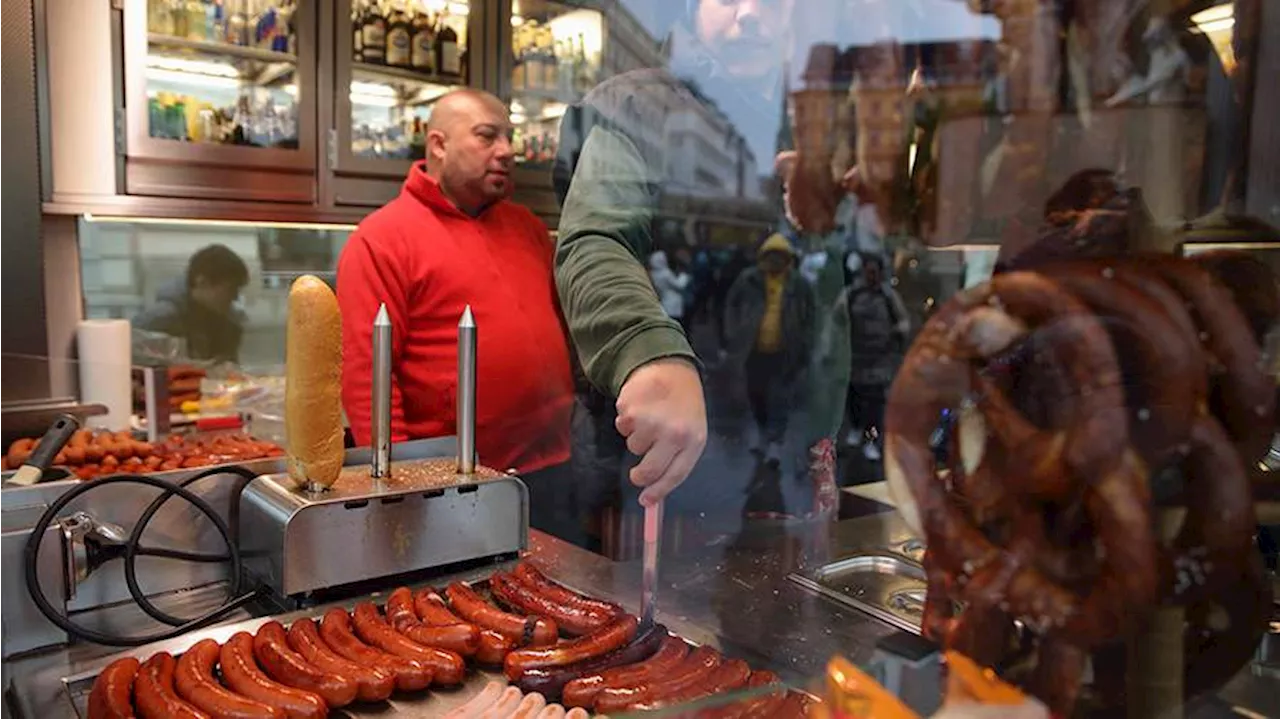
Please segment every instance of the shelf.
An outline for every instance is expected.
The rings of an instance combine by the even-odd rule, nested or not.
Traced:
[[[414,70],[391,66],[359,62],[352,62],[352,71],[388,78],[394,78],[424,84],[453,87],[464,85],[464,79],[459,76],[448,76],[422,73]]]
[[[258,48],[217,42],[194,40],[156,33],[148,33],[148,44],[154,46],[244,59],[270,63],[284,63],[297,64],[297,56]]]

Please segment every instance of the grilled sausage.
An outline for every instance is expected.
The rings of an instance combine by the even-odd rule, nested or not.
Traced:
[[[175,684],[179,696],[216,719],[256,719],[260,718],[287,719],[287,714],[281,709],[238,695],[219,684],[213,674],[213,668],[219,657],[219,644],[211,638],[199,642],[184,653],[178,661],[175,672]]]
[[[768,694],[754,697],[723,707],[707,711],[699,715],[699,719],[769,719],[777,714],[786,697],[785,688],[781,687],[779,678],[772,671],[756,671],[751,673],[746,685],[749,689],[778,685],[778,689]]]
[[[467,623],[452,612],[443,597],[433,589],[426,588],[416,593],[413,598],[415,612],[425,625],[432,626],[451,626]],[[478,627],[480,632],[478,648],[475,657],[477,662],[488,665],[500,665],[508,652],[515,648],[515,641],[492,629]]]
[[[270,621],[260,627],[253,640],[253,653],[258,663],[271,678],[285,685],[318,694],[330,708],[345,706],[355,700],[359,687],[358,682],[343,675],[324,672],[289,646],[285,629],[279,622]]]
[[[578,677],[563,687],[562,701],[568,707],[591,707],[600,691],[607,687],[629,687],[649,681],[671,670],[686,658],[689,653],[689,645],[682,639],[670,635],[663,630],[659,648],[647,658],[637,662],[633,662]]]
[[[623,687],[602,689],[596,699],[594,708],[597,713],[616,713],[650,700],[656,697],[668,696],[707,679],[721,663],[721,655],[709,647],[704,646],[696,649],[671,672],[662,676],[632,687]]]
[[[560,585],[549,579],[529,562],[520,562],[511,574],[518,581],[532,589],[537,593],[559,604],[570,607],[581,607],[606,621],[623,611],[618,605],[579,594]]]
[[[558,640],[558,629],[555,623],[548,619],[537,617],[525,617],[505,612],[486,601],[469,586],[456,581],[448,587],[446,591],[453,609],[463,618],[482,627],[496,631],[521,645],[542,646],[553,644]]]
[[[418,691],[428,687],[432,680],[431,671],[419,662],[383,652],[362,642],[353,632],[351,619],[345,610],[334,608],[325,614],[320,625],[320,637],[333,651],[352,661],[390,671],[396,676],[396,688],[402,691]]]
[[[135,715],[131,700],[134,682],[139,670],[140,662],[132,656],[112,661],[95,679],[90,694],[88,704],[88,719],[132,719]]]
[[[268,677],[256,664],[254,658],[254,637],[246,632],[237,632],[220,649],[220,666],[222,679],[228,688],[243,696],[283,710],[290,719],[319,719],[328,715],[327,703],[318,694],[282,684]]]
[[[463,658],[455,652],[419,644],[396,631],[382,618],[374,604],[366,602],[357,605],[353,613],[352,622],[357,636],[374,647],[393,655],[418,662],[429,670],[435,683],[452,686],[461,683],[465,677],[466,666]]]
[[[706,681],[693,683],[679,689],[664,691],[660,686],[650,693],[647,700],[629,707],[643,711],[652,710],[681,705],[703,697],[730,691],[746,684],[752,671],[744,661],[734,659],[722,663],[707,677]]]
[[[490,577],[490,590],[496,599],[510,608],[530,615],[547,617],[555,621],[558,627],[566,633],[575,636],[581,636],[596,631],[608,623],[616,614],[602,614],[580,605],[568,605],[559,603],[536,592],[528,586],[516,580],[510,575],[498,571]]]
[[[609,670],[643,662],[653,656],[670,636],[664,625],[653,626],[641,633],[626,646],[602,656],[565,666],[545,669],[526,670],[516,685],[526,692],[537,691],[553,701],[560,700],[568,685],[580,678],[596,675]],[[687,647],[681,640],[680,645],[687,651]],[[579,705],[590,706],[590,702]],[[678,660],[667,667],[673,666]]]
[[[480,631],[475,625],[463,623],[452,624],[444,626],[428,626],[420,621],[414,609],[414,601],[411,591],[406,587],[401,587],[389,594],[385,607],[387,621],[394,630],[422,645],[452,651],[465,657],[474,656],[480,648]]]
[[[513,681],[517,680],[529,669],[564,666],[604,655],[626,645],[636,634],[638,627],[638,619],[632,615],[624,614],[604,627],[592,633],[568,642],[549,647],[518,649],[508,654],[503,666],[507,677]]]
[[[174,687],[174,677],[177,660],[167,652],[158,652],[142,664],[134,682],[134,699],[138,714],[143,719],[209,719],[208,715],[179,698]]]
[[[352,661],[332,650],[321,638],[315,622],[307,617],[292,622],[287,637],[289,646],[322,671],[353,679],[358,684],[357,699],[366,702],[376,702],[386,700],[395,689],[396,677],[392,671]]]

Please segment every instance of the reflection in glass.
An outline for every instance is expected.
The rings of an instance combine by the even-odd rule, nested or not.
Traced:
[[[258,146],[295,149],[298,145],[297,22],[298,5],[295,0],[231,0],[222,3],[211,0],[148,0],[148,43],[145,73],[149,137],[188,142]]]
[[[438,0],[398,0],[394,2],[359,0],[352,3],[352,78],[349,94],[352,111],[352,151],[357,157],[379,159],[422,159],[425,155],[425,131],[433,102],[454,87],[468,84],[468,58],[467,29],[470,13],[469,3]]]

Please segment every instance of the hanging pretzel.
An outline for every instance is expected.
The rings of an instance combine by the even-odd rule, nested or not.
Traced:
[[[956,587],[963,597],[1000,598],[1002,610],[1037,629],[1060,629],[1085,647],[1117,632],[1128,609],[1149,603],[1155,591],[1155,548],[1149,520],[1144,465],[1126,449],[1128,433],[1116,359],[1106,332],[1086,308],[1054,282],[1031,273],[1010,273],[952,299],[925,326],[906,358],[891,390],[886,423],[886,476],[905,517],[923,533],[941,568],[953,574]],[[1034,327],[1054,324],[1052,351],[1062,359],[1071,387],[1071,406],[1056,413],[1071,423],[1053,429],[1061,435],[1063,459],[1081,485],[1078,489],[1105,556],[1095,587],[1081,596],[1051,579],[1030,560],[992,542],[935,478],[928,438],[942,409],[960,406],[975,386],[969,369],[1024,338]]]

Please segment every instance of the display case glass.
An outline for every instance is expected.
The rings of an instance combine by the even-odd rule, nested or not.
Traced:
[[[547,167],[553,162],[557,152],[560,122],[569,105],[579,101],[602,78],[602,62],[606,33],[604,13],[590,3],[564,3],[551,0],[513,0],[510,17],[511,31],[509,88],[511,116],[514,127],[513,142],[516,162],[526,167]]]
[[[128,156],[144,159],[185,159],[209,165],[291,167],[314,167],[314,110],[315,44],[313,39],[316,2],[312,0],[133,0],[126,4],[125,23],[126,105],[130,112]]]
[[[299,143],[298,28],[295,16],[299,9],[296,0],[230,0],[226,2],[191,0],[148,0],[146,69],[147,135],[152,138],[186,142],[296,149]]]
[[[432,104],[449,90],[470,84],[472,72],[472,23],[470,3],[453,0],[355,0],[339,21],[345,41],[338,44],[348,51],[340,62],[349,63],[350,77],[344,95],[349,106],[349,138],[344,144],[352,157],[363,160],[412,160],[424,158],[424,135]]]

